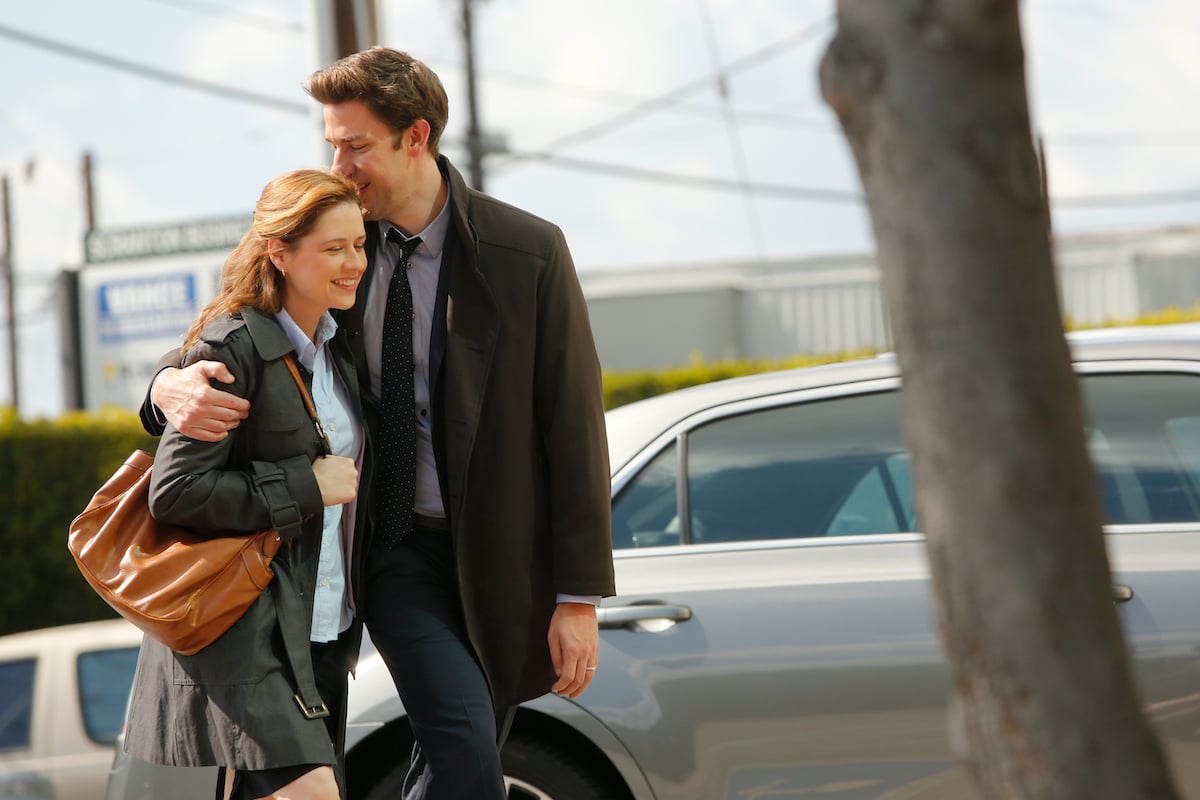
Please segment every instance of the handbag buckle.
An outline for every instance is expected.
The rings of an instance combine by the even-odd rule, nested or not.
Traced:
[[[299,707],[305,719],[310,720],[318,719],[330,716],[330,712],[324,702],[322,702],[315,706],[310,706],[305,703],[300,693],[295,693],[294,699]]]

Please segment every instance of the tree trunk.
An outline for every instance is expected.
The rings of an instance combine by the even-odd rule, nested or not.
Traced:
[[[1086,448],[1084,416],[1063,333],[1049,238],[1049,221],[1030,131],[1017,0],[838,0],[838,31],[821,64],[821,88],[845,130],[864,183],[903,382],[901,418],[912,452],[919,515],[925,532],[942,637],[952,681],[952,741],[987,798],[1126,800],[1176,797],[1160,747],[1141,711],[1112,595],[1097,489]]]

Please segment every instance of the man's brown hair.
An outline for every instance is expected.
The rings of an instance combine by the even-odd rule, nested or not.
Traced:
[[[448,99],[442,83],[436,74],[420,61],[403,52],[377,46],[348,56],[314,73],[305,88],[313,98],[324,105],[353,101],[362,101],[374,115],[391,129],[395,146],[400,146],[400,136],[418,119],[426,120],[430,127],[428,148],[432,155],[438,156],[438,144],[448,118]]]

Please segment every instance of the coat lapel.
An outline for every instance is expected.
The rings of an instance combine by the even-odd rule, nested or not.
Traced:
[[[365,226],[366,237],[365,248],[367,256],[367,266],[359,285],[354,306],[349,310],[336,315],[340,328],[345,331],[353,357],[359,385],[363,390],[364,400],[369,394],[370,379],[366,358],[366,342],[363,334],[365,314],[370,287],[376,272],[375,264],[379,238],[379,224],[374,221],[366,221]]]
[[[452,521],[459,518],[470,457],[476,437],[498,336],[498,311],[494,296],[478,266],[478,244],[471,222],[470,209],[471,193],[459,173],[444,157],[439,157],[439,167],[449,183],[453,230],[456,237],[447,303],[444,357],[442,403],[444,422],[445,475],[449,484],[445,493],[450,503],[447,510]]]

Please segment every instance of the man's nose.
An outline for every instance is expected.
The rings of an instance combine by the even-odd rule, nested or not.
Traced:
[[[353,172],[353,168],[347,155],[344,150],[335,150],[333,158],[332,169],[335,173],[349,177]]]

